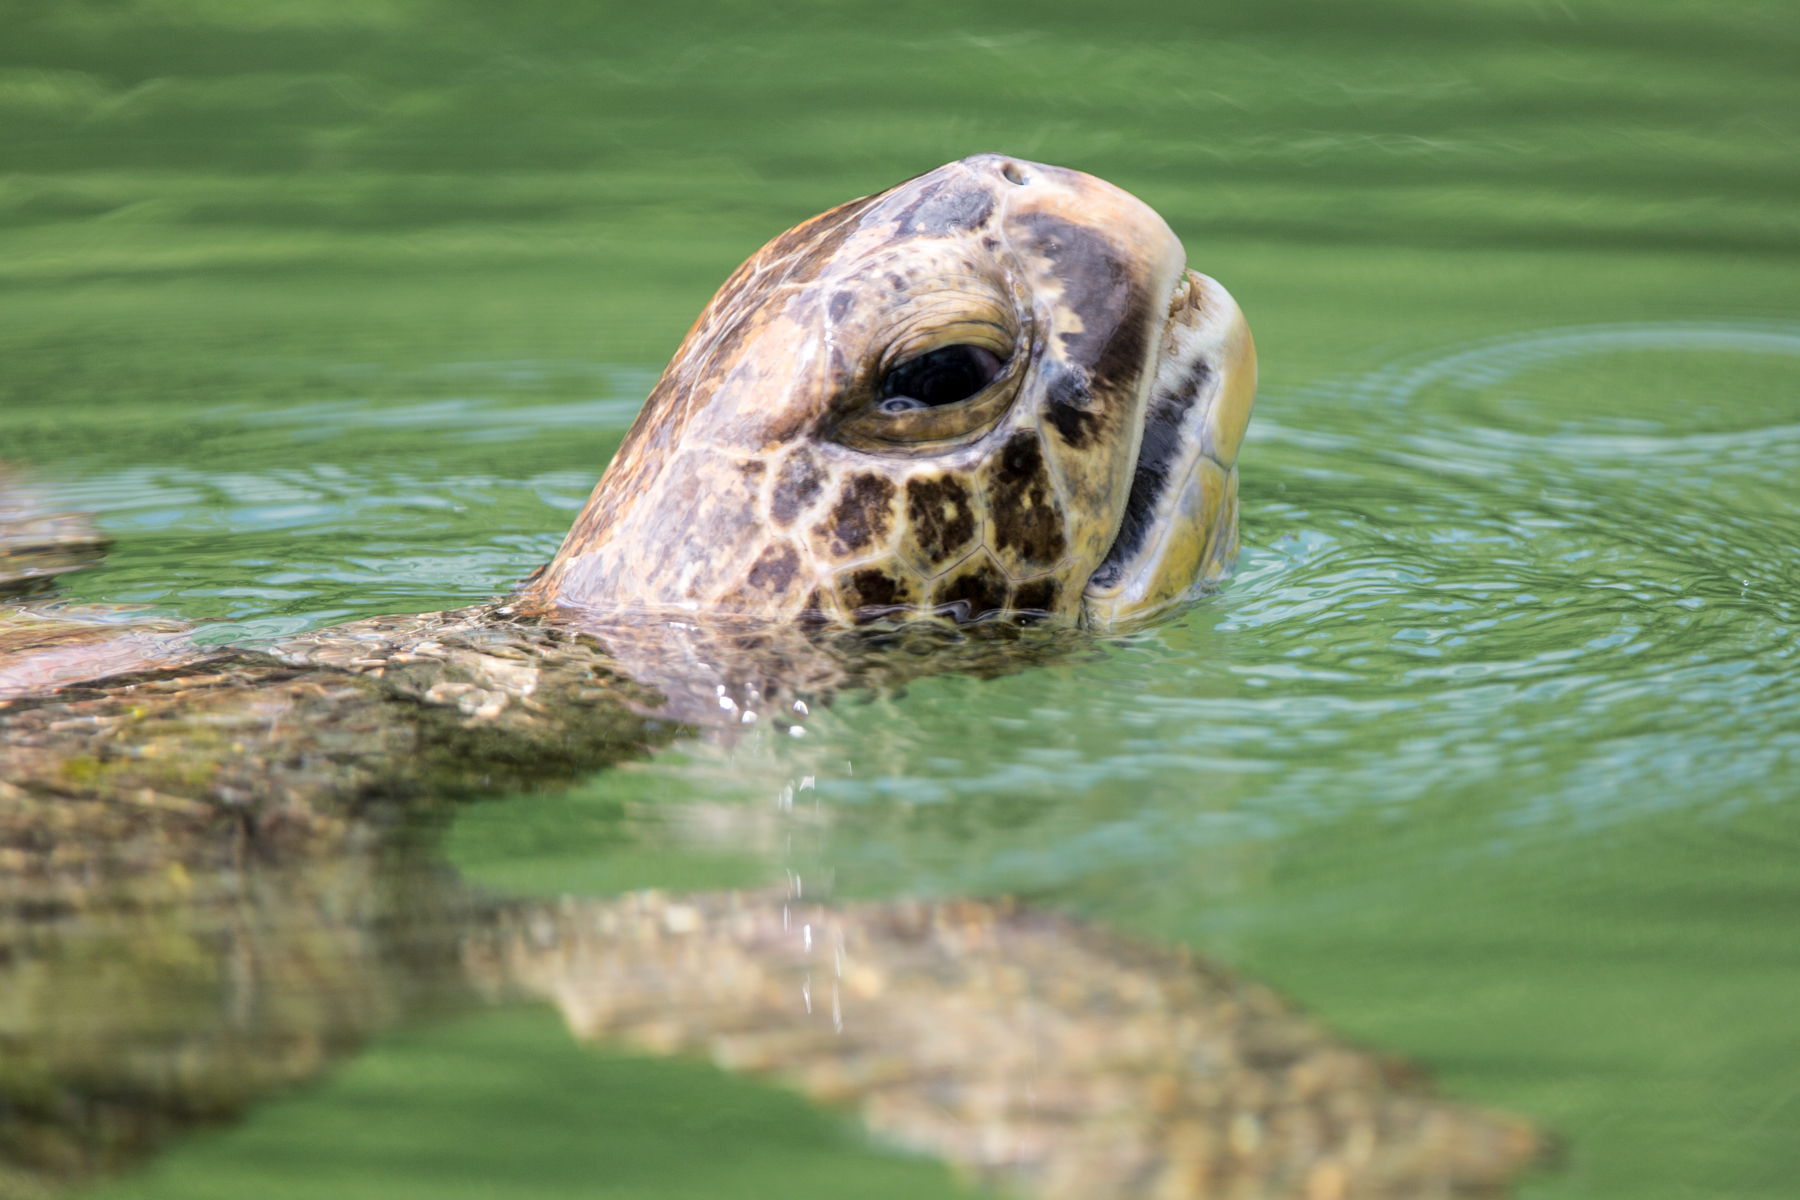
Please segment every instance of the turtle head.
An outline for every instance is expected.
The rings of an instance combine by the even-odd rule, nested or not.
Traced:
[[[1254,392],[1254,351],[1240,312],[1220,286],[1185,269],[1181,243],[1154,210],[1118,188],[1077,171],[980,154],[824,213],[773,240],[732,275],[690,331],[549,568],[530,587],[535,601],[598,611],[667,610],[848,623],[926,612],[963,620],[1011,611],[1112,625],[1178,601],[1228,570],[1236,549],[1235,458]]]

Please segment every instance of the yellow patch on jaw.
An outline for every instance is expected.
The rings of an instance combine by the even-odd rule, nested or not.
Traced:
[[[1230,571],[1237,553],[1236,458],[1255,397],[1256,351],[1243,315],[1224,287],[1192,270],[1172,298],[1155,384],[1157,410],[1159,459],[1169,483],[1143,518],[1145,534],[1100,588],[1091,580],[1084,597],[1084,617],[1095,626],[1114,626],[1151,619],[1171,606],[1218,584]]]
[[[1201,457],[1193,465],[1186,478],[1176,485],[1159,523],[1165,530],[1144,570],[1122,582],[1118,589],[1086,596],[1086,611],[1091,622],[1109,626],[1128,618],[1147,617],[1189,597],[1198,585],[1216,581],[1220,572],[1219,553],[1228,532],[1219,518],[1228,512],[1227,495],[1235,501],[1235,470],[1228,472],[1212,459]],[[1235,503],[1228,510],[1235,517]],[[1207,580],[1209,566],[1213,577]]]
[[[1206,434],[1207,448],[1214,458],[1228,468],[1234,466],[1253,409],[1257,384],[1257,361],[1253,338],[1241,311],[1225,289],[1209,277],[1190,271],[1191,305],[1200,315],[1210,342],[1210,353],[1224,379],[1210,411]]]

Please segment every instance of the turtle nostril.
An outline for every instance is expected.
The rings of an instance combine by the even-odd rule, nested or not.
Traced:
[[[1008,181],[1016,185],[1025,185],[1026,177],[1017,164],[1009,162],[1002,167],[1002,174]]]

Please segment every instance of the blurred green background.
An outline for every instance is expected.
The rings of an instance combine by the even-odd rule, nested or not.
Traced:
[[[1800,1166],[1799,697],[1794,666],[1800,583],[1800,9],[1772,0],[1507,0],[1151,4],[457,3],[428,0],[0,0],[0,449],[121,538],[111,563],[72,585],[82,599],[151,604],[241,636],[487,597],[549,556],[660,367],[719,281],[760,243],[809,214],[972,152],[994,150],[1089,170],[1142,195],[1244,306],[1260,344],[1263,388],[1244,468],[1246,562],[1238,584],[1166,633],[1121,643],[1103,666],[919,686],[905,700],[826,715],[811,748],[661,763],[658,795],[754,803],[804,769],[842,817],[809,861],[862,893],[1011,890],[1228,957],[1359,1039],[1421,1059],[1455,1094],[1531,1114],[1566,1138],[1567,1163],[1526,1186],[1528,1197],[1783,1197]],[[175,1151],[114,1195],[913,1195],[953,1187],[937,1167],[883,1157],[797,1103],[697,1069],[586,1057],[548,1023],[510,1014],[398,1036],[324,1085]],[[708,866],[621,835],[608,779],[567,796],[478,805],[449,835],[452,858],[498,888],[547,891],[704,880]]]

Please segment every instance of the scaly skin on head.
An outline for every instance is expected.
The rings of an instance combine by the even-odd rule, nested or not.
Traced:
[[[962,621],[1001,611],[1113,622],[1223,575],[1235,550],[1235,511],[1215,485],[1211,505],[1167,497],[1141,477],[1139,453],[1154,388],[1161,409],[1180,408],[1182,419],[1157,442],[1159,471],[1184,488],[1202,458],[1228,475],[1232,465],[1199,444],[1203,432],[1235,421],[1232,456],[1254,388],[1254,357],[1241,316],[1220,287],[1184,270],[1182,246],[1155,211],[1116,187],[1078,172],[981,154],[825,213],[775,239],[733,274],[690,332],[549,569],[524,594],[525,605],[611,615],[672,610],[775,620],[860,623],[885,616],[934,613]],[[998,373],[966,399],[892,410],[894,369],[950,346],[975,347]],[[1103,562],[1122,580],[1091,615],[1083,593]],[[1135,535],[1129,564],[1114,547],[1124,522]],[[1173,525],[1204,521],[1200,534]]]

